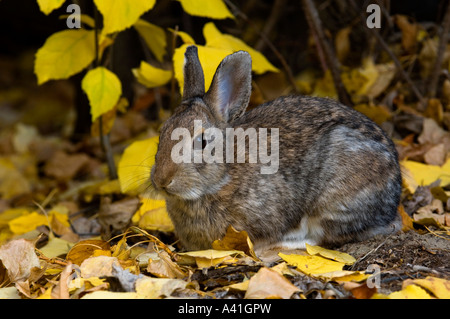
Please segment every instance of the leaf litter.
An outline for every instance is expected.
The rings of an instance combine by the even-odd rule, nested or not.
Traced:
[[[163,201],[144,196],[147,189],[139,189],[148,179],[157,144],[160,121],[148,121],[139,111],[144,99],[156,99],[154,91],[144,91],[126,113],[116,117],[110,131],[119,164],[119,180],[109,181],[97,137],[93,136],[76,143],[70,141],[67,127],[73,126],[70,113],[61,115],[61,111],[72,94],[73,88],[68,81],[45,84],[46,98],[34,92],[25,95],[25,88],[14,95],[0,91],[1,104],[16,104],[21,100],[33,101],[34,108],[17,110],[4,108],[16,121],[2,128],[0,138],[0,298],[78,299],[83,298],[292,298],[297,299],[330,298],[449,298],[450,286],[450,244],[450,80],[443,80],[439,98],[430,98],[425,103],[413,99],[407,85],[398,79],[395,66],[390,59],[367,57],[356,67],[347,66],[344,61],[350,52],[352,27],[344,27],[339,34],[336,50],[342,64],[342,82],[350,94],[356,109],[369,117],[391,134],[397,147],[403,170],[403,193],[400,211],[405,232],[387,237],[377,237],[363,242],[347,244],[334,250],[309,245],[305,250],[275,250],[256,255],[251,241],[246,232],[229,228],[224,238],[217,239],[210,250],[181,252]],[[415,80],[422,81],[431,75],[439,40],[419,25],[397,15],[395,22],[401,32],[400,43],[391,45],[401,55],[406,66],[419,68]],[[308,69],[296,75],[296,84],[302,94],[337,97],[330,73]],[[270,73],[255,78],[256,89],[251,98],[259,103],[269,96],[277,96],[287,91],[279,74]],[[41,133],[48,131],[48,118],[57,118],[68,125],[56,135]],[[211,23],[206,30],[207,46],[199,46],[199,51],[208,56],[213,34],[219,33]],[[221,38],[224,52],[237,43],[228,34],[218,34]],[[186,44],[194,41],[179,31]],[[57,106],[53,111],[47,107],[49,100]],[[374,266],[379,268],[379,279],[373,271]],[[168,93],[161,89],[164,98],[168,98]],[[160,119],[168,117],[161,110]]]

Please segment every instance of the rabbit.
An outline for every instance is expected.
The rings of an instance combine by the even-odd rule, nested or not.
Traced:
[[[223,237],[231,224],[237,231],[246,230],[256,252],[275,247],[294,249],[305,249],[305,244],[337,247],[345,243],[365,240],[375,235],[391,233],[400,230],[401,222],[397,209],[400,200],[402,179],[395,145],[379,126],[362,114],[332,99],[295,95],[280,97],[246,112],[252,89],[252,63],[250,55],[244,51],[239,51],[225,57],[216,70],[210,88],[205,92],[204,76],[196,46],[189,46],[185,51],[183,96],[181,103],[163,124],[160,131],[160,140],[150,176],[152,187],[166,199],[167,210],[181,244],[185,250],[200,250],[212,248],[212,242]],[[178,127],[191,133],[184,143],[194,149],[197,140],[197,148],[205,148],[211,141],[202,136],[206,128],[215,128],[224,133],[228,130],[256,128],[279,129],[278,141],[270,135],[266,144],[279,147],[278,170],[271,174],[262,174],[260,169],[268,163],[248,161],[248,152],[245,148],[246,162],[227,161],[210,163],[189,161],[181,163],[173,159],[173,148],[181,141],[172,135]],[[194,132],[194,121],[203,123],[200,132]],[[250,140],[248,136],[241,137],[241,142]]]

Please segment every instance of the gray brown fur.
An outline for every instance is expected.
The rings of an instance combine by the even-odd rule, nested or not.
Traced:
[[[165,196],[169,215],[173,222],[176,233],[185,249],[193,250],[210,248],[213,241],[222,238],[230,224],[237,230],[246,230],[257,249],[275,246],[303,247],[305,243],[333,246],[352,241],[363,240],[377,234],[385,234],[399,229],[400,221],[397,211],[401,190],[401,176],[395,147],[393,143],[378,126],[362,114],[331,99],[301,96],[291,96],[281,97],[244,113],[249,101],[251,89],[251,59],[246,52],[238,52],[225,58],[217,70],[210,90],[204,94],[203,72],[198,61],[196,46],[190,46],[186,54],[184,98],[174,115],[163,124],[155,164],[152,169],[151,178],[154,188]],[[217,127],[224,131],[228,127],[279,128],[279,146],[280,159],[278,173],[268,175],[260,174],[261,163],[187,164],[174,164],[171,158],[171,149],[178,141],[171,141],[171,132],[178,127],[188,128],[193,135],[193,120],[202,120],[205,127]],[[225,106],[220,100],[226,100]]]

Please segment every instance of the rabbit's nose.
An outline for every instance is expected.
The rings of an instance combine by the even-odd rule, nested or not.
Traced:
[[[168,176],[165,176],[161,174],[154,174],[152,180],[156,187],[161,189],[165,189],[171,184],[173,180],[172,177]]]

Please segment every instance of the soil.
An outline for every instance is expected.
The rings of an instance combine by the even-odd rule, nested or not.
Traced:
[[[428,276],[433,276],[443,278],[450,279],[450,239],[435,233],[418,234],[415,230],[386,237],[376,237],[366,241],[362,242],[347,244],[337,249],[351,255],[358,260],[350,269],[363,271],[367,270],[368,266],[374,264],[379,266],[381,271],[381,288],[377,290],[382,293],[387,293],[401,289],[403,281],[409,278],[424,278]]]

